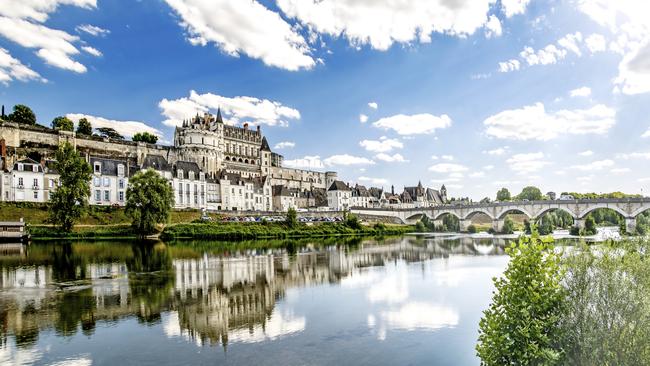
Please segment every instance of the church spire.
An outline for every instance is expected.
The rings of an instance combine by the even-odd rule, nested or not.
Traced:
[[[216,121],[218,123],[223,123],[222,115],[221,114],[220,107],[219,107],[217,112]]]

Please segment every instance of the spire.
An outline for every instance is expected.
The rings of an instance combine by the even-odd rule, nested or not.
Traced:
[[[270,148],[267,140],[266,137],[263,137],[260,149],[262,151],[269,151],[270,153],[271,149]]]
[[[217,113],[216,122],[219,123],[223,123],[223,121],[222,116],[220,111],[220,107],[219,106]]]

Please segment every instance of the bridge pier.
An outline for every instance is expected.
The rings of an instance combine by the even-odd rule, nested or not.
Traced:
[[[492,229],[497,233],[498,233],[502,232],[505,220],[503,219],[494,219],[492,222]]]
[[[625,220],[625,224],[626,232],[629,233],[633,234],[636,233],[636,217],[626,217]]]
[[[585,228],[585,219],[574,219],[574,226],[578,227],[581,230]]]
[[[460,219],[459,222],[460,232],[468,232],[468,229],[471,224],[472,224],[470,219]]]

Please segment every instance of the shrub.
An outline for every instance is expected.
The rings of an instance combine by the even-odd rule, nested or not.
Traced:
[[[287,212],[285,218],[285,223],[289,228],[293,228],[294,227],[298,224],[297,217],[297,212],[294,207],[290,207]]]
[[[424,232],[425,230],[425,225],[420,221],[419,220],[416,224],[415,229],[418,232]]]
[[[472,224],[468,226],[468,232],[471,233],[477,233],[478,231],[477,227],[473,224]]]
[[[353,214],[349,213],[346,217],[345,224],[347,226],[350,228],[357,230],[361,229],[362,227],[361,223],[357,216]]]

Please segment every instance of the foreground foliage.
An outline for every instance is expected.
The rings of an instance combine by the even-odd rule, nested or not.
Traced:
[[[171,209],[174,204],[174,198],[172,190],[167,180],[155,171],[150,169],[136,173],[129,181],[129,185],[127,191],[126,214],[132,218],[132,228],[142,236],[151,234],[155,232],[157,223],[166,223],[169,219]]]
[[[78,153],[70,143],[66,142],[59,146],[55,156],[56,160],[54,163],[54,167],[60,174],[58,187],[54,191],[50,193],[50,221],[59,228],[62,232],[70,232],[75,224],[85,212],[88,205],[88,197],[90,193],[89,183],[91,176],[91,167]]]

